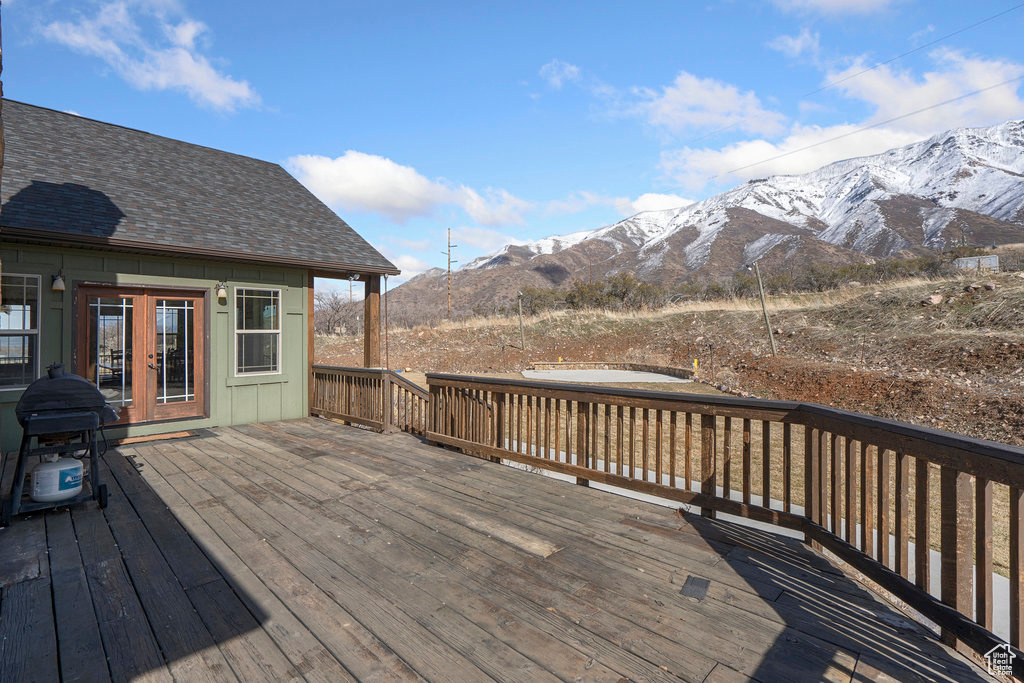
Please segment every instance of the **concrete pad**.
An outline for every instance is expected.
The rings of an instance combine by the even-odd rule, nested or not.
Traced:
[[[621,370],[579,369],[564,369],[560,370],[523,370],[522,375],[528,379],[583,383],[692,383],[692,380],[657,373]]]

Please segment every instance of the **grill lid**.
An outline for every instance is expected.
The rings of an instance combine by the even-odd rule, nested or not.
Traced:
[[[65,372],[64,366],[57,362],[48,367],[47,375],[39,378],[27,387],[15,408],[16,418],[23,427],[27,418],[36,414],[51,414],[65,412],[93,411],[99,415],[101,424],[106,424],[117,420],[117,414],[106,402],[98,387],[82,377]]]

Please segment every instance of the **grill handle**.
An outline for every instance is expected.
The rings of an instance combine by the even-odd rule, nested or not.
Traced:
[[[35,436],[68,432],[78,432],[98,429],[100,423],[98,413],[91,412],[68,412],[45,414],[36,414],[25,416],[23,423],[24,435],[29,436]]]

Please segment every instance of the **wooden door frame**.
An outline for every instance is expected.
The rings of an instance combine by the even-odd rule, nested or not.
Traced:
[[[85,364],[88,357],[88,300],[89,296],[118,297],[133,297],[133,330],[132,407],[122,410],[122,417],[115,425],[144,424],[209,417],[210,337],[210,323],[209,290],[191,287],[155,286],[146,284],[97,282],[77,282],[73,284],[72,307],[72,370],[92,381]],[[195,302],[194,322],[198,328],[192,336],[197,360],[194,364],[195,386],[195,400],[176,404],[156,404],[157,378],[148,371],[149,355],[154,348],[156,336],[155,317],[155,300],[160,299],[187,298]],[[134,354],[134,348],[142,349],[142,355]],[[137,368],[144,371],[140,378]]]

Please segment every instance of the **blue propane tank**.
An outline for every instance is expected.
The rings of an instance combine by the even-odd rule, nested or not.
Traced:
[[[34,502],[56,502],[74,497],[82,491],[83,473],[84,468],[81,461],[69,458],[58,458],[58,459],[40,463],[31,473],[31,497]]]

